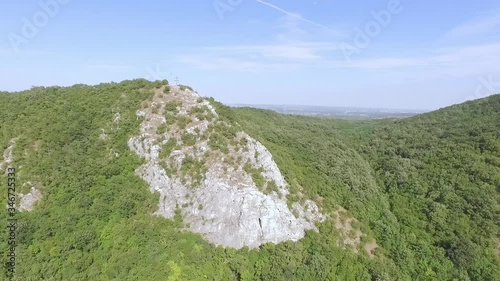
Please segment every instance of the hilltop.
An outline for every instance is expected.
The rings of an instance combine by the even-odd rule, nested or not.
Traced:
[[[15,167],[18,197],[17,280],[395,280],[498,280],[500,265],[498,248],[500,231],[500,95],[493,96],[409,118],[356,121],[285,115],[262,109],[232,108],[200,95],[189,87],[168,85],[168,81],[151,82],[141,79],[93,86],[77,85],[70,87],[36,87],[20,93],[0,93],[0,141],[3,157],[0,161],[0,168]],[[2,182],[7,182],[7,175],[1,175]],[[9,213],[3,211],[2,216],[5,221]]]

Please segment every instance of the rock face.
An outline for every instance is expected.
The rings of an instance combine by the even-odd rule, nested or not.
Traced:
[[[325,220],[314,201],[304,200],[302,205],[298,203],[287,204],[288,185],[268,150],[260,143],[220,118],[208,101],[201,98],[197,93],[172,86],[171,92],[165,94],[159,89],[150,103],[136,113],[142,120],[139,135],[131,138],[128,143],[130,149],[146,160],[135,172],[150,185],[151,191],[160,192],[159,210],[155,214],[168,218],[174,218],[176,208],[181,211],[186,230],[202,234],[205,239],[215,244],[235,248],[247,247],[254,248],[268,242],[277,243],[290,240],[295,241],[303,237],[306,229],[316,229],[313,222]]]
[[[19,211],[32,211],[36,202],[40,201],[42,198],[42,194],[39,189],[37,189],[33,186],[32,185],[30,192],[26,194],[19,194],[19,200],[20,198],[19,207]],[[31,182],[25,183],[31,185]]]
[[[32,211],[35,203],[42,199],[42,195],[39,189],[34,187],[35,185],[39,186],[41,184],[34,184],[31,182],[27,182],[22,185],[27,185],[31,186],[30,192],[26,194],[18,193],[19,203],[18,207],[18,211]],[[9,145],[3,154],[3,159],[0,163],[0,171],[7,175],[9,166],[14,162],[13,151],[16,143],[16,139],[12,139],[9,143]],[[7,205],[6,208],[10,208]]]
[[[9,145],[6,149],[3,154],[3,160],[0,161],[0,171],[1,171],[5,174],[7,174],[7,170],[9,166],[13,161],[13,151],[15,144],[15,139],[12,139],[9,143]]]

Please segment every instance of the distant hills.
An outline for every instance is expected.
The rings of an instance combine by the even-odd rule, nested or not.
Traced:
[[[388,109],[374,108],[342,107],[330,106],[318,106],[296,105],[266,105],[244,104],[231,104],[232,107],[247,107],[271,110],[280,113],[285,114],[300,115],[337,118],[359,120],[373,119],[394,118],[404,118],[414,116],[429,111],[421,110]]]

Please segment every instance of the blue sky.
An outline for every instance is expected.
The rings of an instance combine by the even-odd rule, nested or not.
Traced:
[[[168,1],[26,0],[22,1],[2,1],[0,7],[0,90],[15,91],[28,89],[32,86],[69,85],[79,83],[92,84],[136,78],[158,79],[179,77],[182,84],[192,85],[202,96],[211,96],[226,103],[267,104],[291,104],[426,109],[434,109],[500,92],[500,2],[496,0],[472,1],[391,0],[371,1],[307,0],[246,0]]]

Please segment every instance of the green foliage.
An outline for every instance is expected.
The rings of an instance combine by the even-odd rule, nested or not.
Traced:
[[[175,139],[171,138],[167,141],[167,142],[162,148],[159,156],[161,159],[165,159],[168,158],[176,146],[177,145],[177,141]]]
[[[189,87],[191,86],[183,85],[179,85],[179,87],[181,91],[185,91],[187,89],[191,91],[194,91],[193,88]]]
[[[181,102],[177,100],[173,100],[175,101],[171,101],[166,104],[164,110],[165,108],[165,112],[169,113],[178,114],[179,112],[179,107],[182,106],[182,102]]]
[[[188,125],[192,122],[192,119],[190,117],[186,116],[180,116],[176,117],[176,123],[178,127],[182,130],[184,130],[187,126]]]
[[[182,165],[180,170],[182,177],[184,177],[189,176],[191,180],[191,187],[194,188],[200,185],[201,183],[204,179],[204,175],[205,175],[207,171],[207,167],[205,166],[205,162],[202,158],[202,160],[198,160],[190,156],[186,156],[183,160]]]
[[[182,139],[183,144],[186,146],[192,146],[196,144],[197,140],[197,136],[189,133],[185,133],[187,134],[182,135],[181,139]]]
[[[152,106],[152,113],[154,114],[158,114],[159,112],[159,110],[161,106],[160,104],[154,104],[156,105]]]
[[[189,115],[195,117],[200,120],[205,120],[209,121],[209,122],[213,120],[214,116],[210,111],[207,106],[198,107],[196,105],[194,108],[193,106],[189,112]]]
[[[163,86],[167,86],[167,88],[169,84],[168,80],[164,79],[165,80],[158,80],[153,82],[153,84],[156,89],[160,89]]]
[[[244,165],[243,169],[251,176],[253,181],[260,191],[270,191],[268,190],[264,190],[264,188],[267,182],[263,175],[262,176],[263,169],[261,168],[258,169],[251,166],[250,162],[248,162]]]
[[[204,113],[209,110],[208,109],[206,106],[201,107],[197,106],[195,106],[191,108],[189,112],[190,115],[195,115],[199,113]]]
[[[359,226],[372,234],[405,279],[422,280],[426,278],[436,280],[466,279],[475,280],[495,280],[500,274],[499,260],[495,255],[493,241],[499,234],[500,222],[499,201],[500,167],[496,165],[500,152],[500,95],[451,107],[432,113],[401,120],[353,121],[282,115],[268,111],[244,108],[233,109],[243,129],[268,147],[290,185],[291,198],[299,188],[311,198],[322,196],[322,207],[333,210],[339,205],[345,207],[360,221]]]
[[[163,92],[166,94],[172,93],[171,92],[171,87],[169,85],[165,85]]]
[[[231,107],[222,104],[216,101],[212,98],[211,97],[207,99],[210,103],[215,109],[215,110],[219,116],[220,120],[228,123],[234,126],[238,126],[237,118],[236,114]]]
[[[257,249],[226,249],[209,244],[198,235],[183,231],[182,215],[177,208],[174,221],[151,215],[158,209],[159,195],[150,193],[148,185],[134,174],[144,160],[129,151],[127,140],[138,133],[140,121],[135,114],[144,100],[150,100],[158,83],[139,79],[93,86],[77,85],[70,87],[37,87],[18,93],[0,93],[0,153],[5,150],[11,140],[17,137],[14,155],[18,183],[40,182],[43,198],[32,212],[18,213],[17,279],[22,280],[332,280],[498,280],[500,264],[495,252],[499,238],[500,134],[500,95],[404,120],[351,121],[282,115],[267,111],[244,108],[233,109],[211,101],[223,122],[209,128],[211,146],[225,150],[238,131],[243,129],[269,149],[289,184],[292,198],[302,191],[308,198],[316,199],[327,212],[343,206],[359,221],[359,226],[381,246],[373,259],[361,250],[358,255],[339,247],[334,222],[328,221],[318,225],[319,233],[309,230],[301,241],[264,245]],[[199,183],[206,167],[204,160],[186,159],[179,172]],[[162,149],[162,157],[167,157],[177,144],[170,140]],[[167,122],[178,122],[176,104],[167,116]],[[116,111],[121,117],[119,128],[111,122]],[[98,139],[103,127],[110,138],[106,141]],[[264,188],[274,191],[276,183],[270,182]],[[2,209],[0,218],[7,221],[7,211]],[[5,226],[0,231],[1,237],[8,237]],[[7,182],[5,175],[0,174],[0,182]],[[191,119],[182,120],[184,129]],[[2,257],[7,255],[5,246],[1,251]],[[1,279],[8,279],[3,269]],[[250,172],[262,175],[247,167]]]
[[[278,187],[274,181],[269,181],[266,190],[269,193],[273,192],[277,193],[281,198],[281,195],[280,191]]]
[[[237,132],[235,127],[223,122],[219,121],[208,126],[209,139],[208,143],[209,147],[213,150],[218,150],[225,154],[229,154],[229,146],[231,142],[235,139]]]
[[[167,123],[169,122],[165,123],[164,123],[158,126],[157,131],[157,133],[162,134],[166,133],[168,129],[169,124]]]

